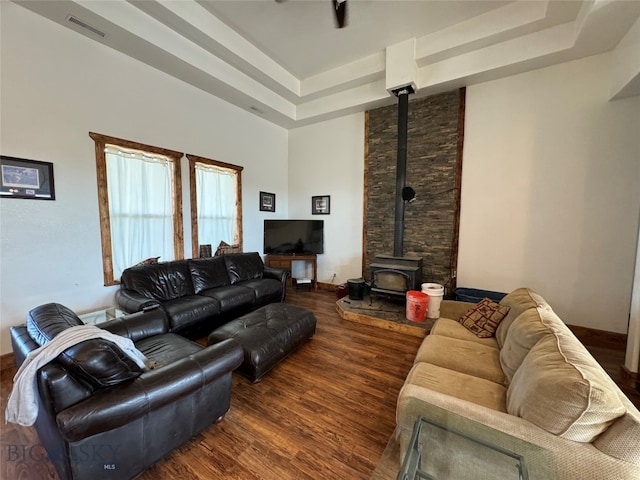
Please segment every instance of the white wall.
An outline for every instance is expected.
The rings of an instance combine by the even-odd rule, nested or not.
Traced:
[[[615,98],[622,98],[633,95],[637,95],[640,90],[640,56],[638,53],[638,48],[640,44],[640,17],[630,29],[612,52],[611,73],[611,96]]]
[[[289,219],[320,219],[325,221],[325,254],[318,256],[318,281],[326,283],[344,283],[348,278],[360,277],[362,273],[363,197],[364,187],[364,114],[354,114],[312,125],[293,129],[289,133]],[[311,215],[311,196],[331,195],[330,215]],[[300,274],[294,269],[293,277]]]
[[[605,54],[469,87],[467,93],[458,280],[458,285],[502,291],[509,291],[520,286],[531,286],[543,296],[566,323],[626,334],[630,305],[640,202],[640,96],[609,102],[610,80],[609,56]]]
[[[635,269],[632,294],[630,317],[627,341],[627,347],[625,357],[625,367],[632,372],[638,372],[640,365],[640,228],[638,234],[638,240],[635,262]]]
[[[54,162],[57,201],[0,199],[0,354],[9,352],[8,326],[22,322],[29,308],[52,300],[81,311],[113,303],[114,288],[103,288],[93,143],[87,134],[88,130],[243,165],[244,249],[261,251],[263,218],[323,218],[326,223],[325,254],[319,257],[319,281],[339,283],[361,274],[363,208],[364,114],[354,114],[288,132],[10,3],[1,1],[0,149],[4,155]],[[538,289],[567,323],[625,333],[629,310],[640,200],[640,96],[607,103],[610,91],[608,55],[601,55],[468,88],[465,141],[459,269],[459,285],[505,291],[524,285]],[[331,215],[311,216],[312,195],[331,195]],[[277,213],[258,212],[258,191],[277,193]],[[185,248],[190,255],[190,229],[185,228]],[[183,180],[187,183],[186,165],[183,161]],[[184,207],[189,205],[185,187]]]
[[[262,213],[258,209],[258,190],[278,193],[278,209],[287,213],[287,131],[69,30],[9,2],[1,2],[0,148],[3,155],[54,162],[56,201],[0,199],[0,354],[11,352],[8,326],[22,323],[29,309],[46,302],[60,302],[79,312],[113,303],[114,288],[103,287],[94,146],[87,132],[92,131],[211,158],[243,166],[244,245],[246,251],[262,251]],[[187,161],[182,165],[185,212],[189,212]],[[191,257],[190,230],[185,230],[185,255]],[[189,216],[185,213],[185,225],[189,226]]]

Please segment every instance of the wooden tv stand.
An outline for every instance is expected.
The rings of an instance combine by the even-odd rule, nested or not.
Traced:
[[[314,254],[267,254],[265,263],[268,267],[279,268],[286,268],[290,271],[292,271],[292,263],[298,261],[311,262],[313,271],[312,284],[313,289],[317,291],[317,256]],[[288,281],[288,285],[294,286],[292,277]]]

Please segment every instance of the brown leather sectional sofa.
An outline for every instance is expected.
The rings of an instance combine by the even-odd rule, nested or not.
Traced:
[[[286,292],[286,281],[291,272],[285,269],[266,267],[257,252],[224,255],[215,257],[173,261],[129,268],[124,271],[121,278],[121,289],[116,292],[116,300],[120,308],[130,313],[158,306],[166,313],[169,323],[169,331],[191,337],[206,335],[228,321],[272,302],[284,302]]]
[[[155,369],[144,371],[126,358],[114,344],[101,339],[87,340],[68,349],[56,359],[38,370],[36,376],[39,405],[35,426],[40,439],[61,480],[132,479],[177,447],[225,415],[230,406],[232,373],[243,361],[242,347],[235,340],[227,340],[205,348],[181,336],[169,332],[169,323],[163,310],[157,309],[116,319],[100,325],[104,329],[132,340],[138,350],[157,365]],[[11,328],[12,345],[17,365],[22,364],[29,352],[50,340],[60,331],[83,322],[69,308],[51,302],[33,309],[27,317],[27,324]]]
[[[243,363],[243,349],[235,339],[225,339],[204,347],[186,338],[210,332],[230,320],[270,303],[284,301],[288,270],[265,267],[258,253],[242,253],[209,258],[173,261],[127,269],[122,276],[122,287],[115,296],[121,309],[135,313],[100,324],[100,328],[132,340],[136,348],[156,366],[153,370],[142,370],[114,344],[99,338],[86,340],[71,347],[36,372],[39,405],[35,427],[42,443],[62,480],[130,479],[135,477],[177,447],[224,416],[230,407],[232,372]],[[11,328],[12,347],[17,365],[21,365],[30,352],[47,343],[63,330],[83,323],[73,311],[56,302],[34,308],[28,315],[26,324]]]

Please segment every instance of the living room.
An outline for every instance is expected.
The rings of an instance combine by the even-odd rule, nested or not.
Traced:
[[[54,163],[56,201],[2,200],[1,263],[1,355],[11,353],[8,328],[23,322],[28,309],[53,300],[81,312],[112,304],[116,288],[103,286],[94,146],[89,131],[168,148],[243,166],[244,252],[262,251],[262,220],[274,218],[311,218],[311,196],[331,195],[331,214],[325,217],[325,254],[318,258],[319,282],[337,284],[362,275],[362,241],[365,153],[365,117],[361,111],[287,128],[231,104],[156,69],[50,21],[12,2],[2,2],[2,122],[0,144],[5,155]],[[457,285],[505,291],[526,285],[540,291],[568,324],[627,335],[634,282],[640,205],[639,170],[640,95],[612,98],[620,62],[629,64],[637,79],[638,62],[616,47],[624,42],[604,45],[598,53],[503,77],[467,85],[458,272]],[[273,214],[259,211],[259,191],[275,192],[278,206]],[[635,39],[639,28],[637,16],[627,38]],[[185,245],[190,245],[189,218],[185,215]],[[637,369],[637,354],[629,363]],[[640,321],[636,310],[632,321]]]

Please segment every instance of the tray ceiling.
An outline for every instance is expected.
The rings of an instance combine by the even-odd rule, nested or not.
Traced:
[[[425,0],[419,1],[348,0],[348,27],[335,29],[331,0],[248,0],[220,1],[200,0],[14,1],[30,10],[279,125],[290,128],[393,103],[385,86],[397,67],[386,59],[391,47],[413,39],[416,96],[422,96],[522,72],[614,49],[640,16],[640,1],[580,1]]]

